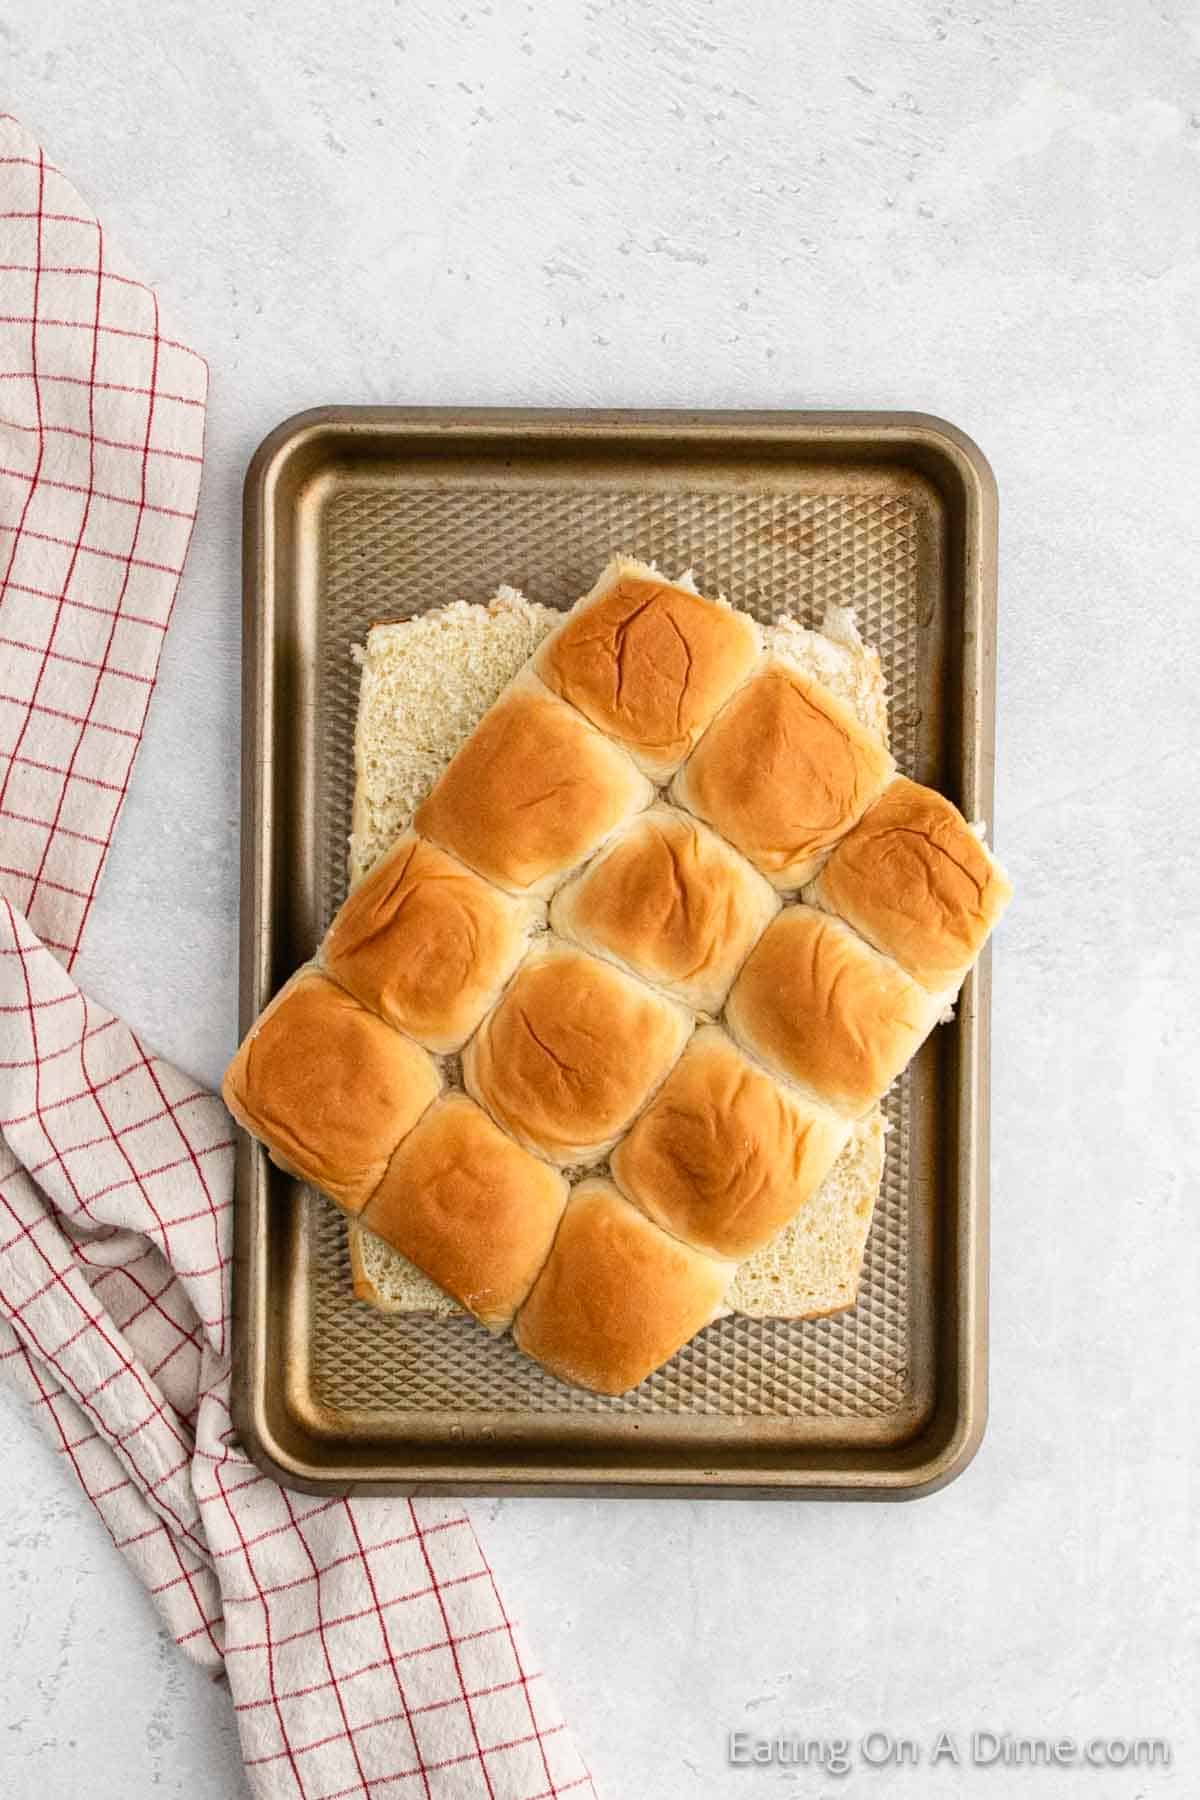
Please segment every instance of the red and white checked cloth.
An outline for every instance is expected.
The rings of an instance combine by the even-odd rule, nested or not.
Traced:
[[[231,1431],[228,1352],[232,1126],[219,1101],[144,1049],[130,1029],[82,995],[69,974],[131,771],[195,511],[202,462],[206,367],[194,353],[161,333],[156,297],[117,260],[84,203],[15,121],[0,120],[0,1369],[23,1391],[187,1654],[228,1678],[252,1792],[298,1800],[415,1796],[436,1800],[532,1800],[594,1791],[543,1677],[531,1667],[466,1513],[454,1502],[313,1499],[286,1492],[250,1464]]]

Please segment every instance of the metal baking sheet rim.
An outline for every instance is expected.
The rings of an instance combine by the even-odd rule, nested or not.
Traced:
[[[954,568],[962,609],[958,702],[960,799],[969,816],[991,818],[994,745],[997,524],[996,480],[981,450],[960,429],[930,414],[901,412],[594,411],[333,406],[309,410],[284,421],[265,438],[248,467],[244,497],[243,755],[240,1027],[244,1032],[269,996],[273,836],[269,781],[275,738],[274,699],[262,679],[274,623],[278,548],[273,507],[284,477],[297,459],[314,458],[333,440],[369,451],[409,438],[482,441],[495,454],[508,440],[536,435],[551,445],[658,443],[675,452],[758,444],[816,461],[910,460],[936,480],[955,521]],[[797,1456],[793,1462],[715,1467],[678,1452],[657,1464],[543,1464],[455,1462],[407,1476],[402,1459],[371,1461],[323,1440],[287,1444],[270,1419],[269,1321],[272,1301],[267,1244],[267,1157],[241,1132],[236,1160],[232,1409],[235,1429],[254,1463],[285,1486],[313,1493],[607,1496],[717,1498],[912,1499],[935,1492],[961,1475],[980,1447],[987,1417],[988,1144],[990,953],[985,953],[962,994],[957,1031],[959,1050],[953,1121],[956,1206],[942,1271],[943,1312],[937,1323],[937,1394],[931,1415],[912,1435],[872,1452]]]

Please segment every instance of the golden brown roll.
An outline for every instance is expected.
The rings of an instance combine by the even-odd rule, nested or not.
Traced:
[[[437,1284],[492,1329],[505,1330],[530,1288],[547,1255],[567,1199],[567,1184],[558,1172],[514,1143],[479,1107],[462,1094],[451,1094],[434,1104],[398,1147],[381,1182],[362,1213],[361,1223],[421,1267]]]
[[[893,760],[884,745],[865,731],[848,707],[829,691],[781,661],[773,661],[746,683],[718,716],[676,778],[671,797],[715,827],[779,889],[796,888],[811,876],[828,850],[852,827],[894,772]]]
[[[563,1380],[599,1393],[620,1394],[634,1387],[718,1315],[736,1265],[711,1258],[672,1239],[623,1198],[609,1182],[593,1178],[573,1190],[548,1259],[515,1323],[516,1344]]]
[[[873,945],[896,960],[925,988],[939,993],[958,988],[1012,896],[1008,878],[955,806],[938,792],[903,778],[897,778],[836,848],[813,884],[813,896],[824,906],[843,917]]]
[[[926,993],[894,962],[876,952],[841,921],[816,909],[798,905],[785,908],[768,928],[735,982],[725,1014],[731,1032],[751,1053],[801,1086],[815,1099],[850,1115],[859,1115],[882,1094],[907,1063],[942,1013],[946,999]]]
[[[717,1012],[743,959],[780,904],[770,885],[741,857],[697,820],[670,807],[653,807],[634,819],[576,878],[557,892],[550,917],[555,929],[589,949],[606,951],[702,1012]]]
[[[547,892],[629,816],[650,802],[654,790],[625,753],[530,678],[501,695],[460,749],[413,817],[416,830],[501,886],[517,892]]]
[[[322,963],[331,975],[389,1023],[435,1052],[458,1050],[492,1004],[528,946],[531,929],[543,916],[540,904],[508,895],[444,852],[410,832],[405,834],[350,894],[331,925],[320,954]]]
[[[617,558],[536,654],[534,666],[542,681],[599,727],[622,743],[652,779],[665,781],[758,658],[760,647],[758,633],[749,617],[664,579],[645,565]]]
[[[609,964],[570,947],[552,944],[532,952],[463,1054],[463,1073],[467,1088],[514,1137],[563,1165],[596,1160],[622,1132],[679,1055],[692,1027],[690,1013]]]
[[[851,1121],[787,1093],[776,1080],[751,1064],[722,1031],[710,1026],[697,1033],[655,1097],[612,1154],[612,1173],[618,1185],[656,1223],[694,1247],[738,1262],[769,1242],[817,1190],[850,1137]]]
[[[252,1027],[226,1072],[222,1086],[223,1100],[237,1121],[265,1145],[279,1164],[322,1189],[349,1213],[360,1211],[378,1184],[397,1145],[438,1094],[441,1084],[436,1065],[424,1051],[388,1026],[335,983],[312,968],[305,968],[288,982]]]

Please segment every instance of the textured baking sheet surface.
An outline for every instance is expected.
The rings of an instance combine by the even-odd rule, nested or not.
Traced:
[[[562,479],[530,485],[342,482],[323,503],[314,574],[320,596],[317,625],[318,875],[324,925],[345,895],[358,672],[349,653],[374,619],[406,617],[453,599],[486,600],[503,579],[545,604],[569,606],[617,549],[655,560],[669,572],[694,566],[699,582],[766,621],[785,613],[817,625],[828,602],[854,606],[863,635],[880,650],[889,687],[893,748],[901,768],[913,772],[920,708],[917,635],[933,599],[921,593],[917,509],[884,479],[874,493],[857,479],[843,492],[645,491]],[[381,1316],[353,1298],[342,1215],[317,1195],[307,1193],[309,1386],[322,1408],[397,1421],[412,1413],[754,1416],[827,1421],[884,1419],[910,1405],[909,1183],[911,1074],[889,1096],[885,1172],[856,1307],[829,1319],[803,1322],[730,1318],[711,1326],[630,1396],[611,1398],[574,1391],[469,1320]]]

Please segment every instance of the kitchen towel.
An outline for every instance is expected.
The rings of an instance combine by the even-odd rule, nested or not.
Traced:
[[[252,1793],[306,1800],[425,1795],[430,1800],[539,1800],[595,1793],[543,1675],[531,1662],[463,1507],[452,1501],[312,1498],[287,1492],[251,1465],[236,1440],[228,1406],[233,1127],[219,1100],[145,1049],[127,1026],[86,999],[70,975],[133,765],[195,513],[202,466],[206,370],[201,358],[162,330],[156,298],[112,251],[96,218],[16,121],[0,117],[0,1368],[24,1393],[186,1653],[228,1679]]]

